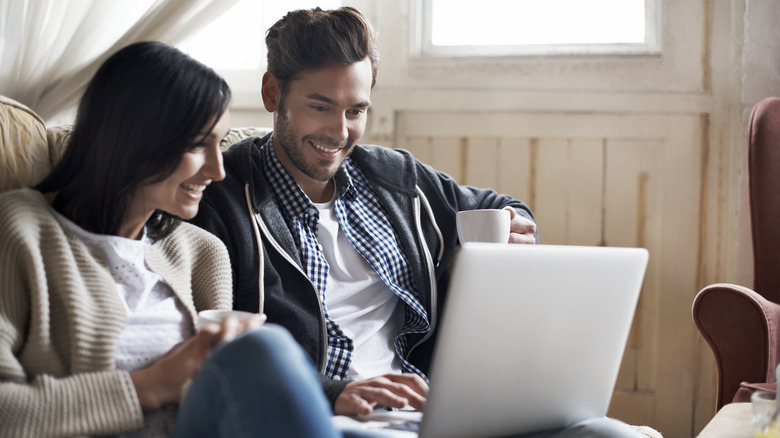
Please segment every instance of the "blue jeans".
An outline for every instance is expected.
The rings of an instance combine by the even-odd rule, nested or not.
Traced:
[[[340,437],[341,433],[335,430],[331,422],[332,410],[322,390],[321,383],[308,357],[285,329],[273,324],[266,324],[262,328],[242,335],[215,348],[193,380],[191,387],[179,410],[174,431],[174,437],[331,437]]]
[[[351,438],[388,436],[386,431],[353,429],[337,431],[331,422],[332,410],[322,390],[319,378],[308,357],[288,332],[278,325],[266,324],[262,328],[242,335],[215,348],[194,379],[191,387],[179,410],[174,431],[174,437],[297,437],[343,437]],[[526,438],[642,437],[623,422],[606,418],[582,421],[568,428],[533,433],[517,437]]]

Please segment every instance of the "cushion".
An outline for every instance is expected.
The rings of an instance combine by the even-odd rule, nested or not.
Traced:
[[[66,144],[73,127],[72,125],[56,125],[47,129],[47,134],[50,152],[52,166],[61,158]],[[252,136],[263,136],[272,131],[272,128],[250,127],[242,127],[240,128],[231,128],[227,136],[221,142],[220,146],[222,150],[235,143],[245,138]]]
[[[762,383],[752,383],[742,382],[733,399],[732,402],[738,403],[741,402],[751,402],[751,397],[754,392],[759,390],[762,391],[776,392],[778,384],[774,382]]]
[[[57,125],[47,128],[43,120],[28,107],[5,96],[0,96],[0,192],[16,188],[33,186],[41,181],[61,158],[63,154],[73,127],[67,124]],[[232,128],[220,145],[223,150],[232,144],[250,136],[263,136],[271,131],[271,128],[244,127],[242,128]]]
[[[0,170],[0,191],[34,185],[41,181],[51,170],[51,166],[45,125],[42,119],[30,109],[22,104],[4,96],[0,96]]]
[[[252,136],[264,136],[273,130],[271,128],[257,127],[243,127],[241,128],[232,128],[226,137],[222,140],[221,147],[223,151],[229,146],[245,138]]]
[[[56,125],[47,128],[47,139],[48,143],[50,160],[52,168],[62,157],[64,153],[66,145],[73,128],[73,126],[68,124],[63,124],[61,125]]]

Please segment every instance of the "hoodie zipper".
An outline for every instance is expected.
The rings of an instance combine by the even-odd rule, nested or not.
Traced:
[[[328,341],[327,338],[327,329],[325,323],[325,317],[320,298],[317,289],[309,277],[302,269],[278,243],[272,236],[259,213],[254,213],[254,220],[261,230],[267,241],[271,243],[275,250],[282,255],[284,259],[306,278],[316,295],[317,301],[319,305],[320,315],[320,326],[323,340],[322,359],[319,369],[320,374],[324,374],[326,370]],[[258,239],[257,243],[260,254],[262,254],[262,242]],[[248,205],[250,211],[254,211],[253,205]],[[250,200],[247,196],[247,202],[250,203]],[[259,263],[265,263],[261,259]]]
[[[417,236],[422,247],[427,268],[430,285],[431,310],[430,311],[430,329],[425,336],[412,346],[408,351],[406,355],[408,359],[412,352],[420,345],[429,339],[432,335],[436,327],[437,321],[437,285],[435,279],[435,271],[431,254],[423,235],[422,230],[421,219],[420,198],[419,195],[414,198],[414,209],[415,223],[417,230]]]

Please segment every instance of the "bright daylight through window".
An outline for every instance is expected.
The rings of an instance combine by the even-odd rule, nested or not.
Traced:
[[[326,10],[341,7],[341,0],[239,0],[236,5],[199,32],[177,45],[181,49],[195,58],[217,70],[227,81],[233,92],[233,104],[241,106],[259,105],[261,101],[259,94],[261,80],[266,64],[265,34],[267,29],[291,10],[311,8],[317,6]]]
[[[419,0],[421,18],[418,29],[421,31],[419,53],[424,56],[489,56],[493,55],[623,53],[651,53],[657,50],[656,32],[659,0],[481,0],[477,2],[462,0]]]
[[[240,0],[237,4],[208,26],[177,46],[202,62],[220,71],[240,71],[265,69],[265,33],[267,29],[288,12],[295,9],[304,9],[318,6],[324,9],[333,9],[341,6],[341,0],[287,0],[283,1],[265,0]]]

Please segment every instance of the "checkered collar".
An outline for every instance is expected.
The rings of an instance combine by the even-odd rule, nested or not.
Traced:
[[[266,143],[259,148],[263,163],[264,177],[268,186],[276,199],[284,216],[288,220],[298,217],[313,207],[313,203],[286,169],[279,160],[273,148],[273,134]],[[351,160],[348,156],[339,168],[334,176],[336,191],[336,198],[354,199],[357,195],[350,172],[354,168]]]

